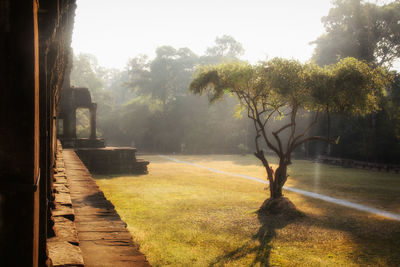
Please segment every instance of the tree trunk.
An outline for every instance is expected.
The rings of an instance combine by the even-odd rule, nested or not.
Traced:
[[[271,169],[268,162],[266,159],[262,150],[260,150],[253,154],[259,159],[260,159],[263,164],[265,168],[267,173],[267,177],[269,181],[270,197],[270,199],[277,199],[283,196],[282,191],[283,186],[285,183],[287,179],[287,168],[288,164],[284,157],[282,160],[281,158],[278,167],[274,175],[272,168]]]
[[[271,198],[275,198],[273,199],[279,198],[283,196],[282,191],[282,189],[287,179],[287,164],[281,160],[277,169],[276,170],[273,185],[271,192]]]

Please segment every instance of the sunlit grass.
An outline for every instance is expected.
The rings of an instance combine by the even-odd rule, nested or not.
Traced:
[[[153,266],[330,266],[357,266],[361,265],[384,266],[395,266],[400,264],[400,223],[317,200],[309,199],[293,193],[285,193],[306,216],[295,221],[260,222],[255,212],[267,196],[264,185],[256,182],[214,173],[200,168],[168,161],[155,156],[144,157],[151,162],[148,175],[121,177],[98,177],[97,182],[107,197],[114,205]],[[400,189],[398,175],[384,176],[385,183],[379,189],[388,192],[389,197],[382,197],[373,190],[374,184],[380,184],[373,179],[381,173],[360,171],[345,169],[322,165],[319,171],[323,174],[319,181],[319,191],[335,196],[341,196],[337,189],[348,184],[350,188],[357,191],[356,183],[363,179],[373,180],[355,194],[362,196],[359,202],[369,198],[379,206],[389,202],[391,211],[399,210],[399,202],[390,203],[390,198],[398,199]],[[175,156],[180,159],[226,171],[260,177],[264,176],[262,167],[251,156]],[[309,162],[298,162],[293,165],[293,178],[289,181],[289,185],[311,190],[315,187],[311,177],[314,165]],[[340,177],[334,177],[335,171]]]
[[[289,178],[286,185],[306,190],[352,201],[395,212],[400,213],[400,175],[394,173],[380,172],[356,169],[317,163],[305,160],[294,160],[292,165],[289,166]],[[238,155],[220,155],[184,156],[180,155],[175,157],[179,159],[195,162],[201,165],[229,172],[244,174],[265,179],[265,171],[263,167],[255,156],[251,155],[242,156]],[[269,157],[272,166],[276,169],[278,160],[274,157]]]

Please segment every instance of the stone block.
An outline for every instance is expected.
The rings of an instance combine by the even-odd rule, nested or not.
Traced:
[[[74,221],[75,217],[75,214],[74,209],[68,206],[60,205],[61,204],[56,204],[55,207],[56,208],[52,210],[52,216],[55,217],[63,217],[68,219],[72,221]]]
[[[66,193],[57,193],[59,194],[55,194],[55,203],[66,206],[72,207],[72,204],[70,194]]]
[[[54,193],[69,193],[70,191],[67,185],[68,184],[56,183],[54,185]]]
[[[84,263],[81,250],[79,246],[73,245],[66,241],[56,241],[52,242],[48,242],[47,246],[48,246],[49,257],[52,261],[52,264],[54,267],[59,266],[72,266],[83,267]]]
[[[59,241],[67,241],[72,244],[75,245],[79,245],[79,241],[77,231],[74,222],[66,218],[62,217],[53,217],[54,224],[53,228],[55,235],[55,237],[51,238],[48,242],[52,242],[56,240]]]

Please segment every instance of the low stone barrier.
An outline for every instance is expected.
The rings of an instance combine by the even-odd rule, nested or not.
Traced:
[[[377,171],[400,173],[400,165],[387,164],[377,163],[366,162],[349,159],[345,159],[332,157],[323,156],[319,156],[315,161],[318,162],[345,167],[355,168],[362,169]]]
[[[57,148],[56,165],[54,171],[53,189],[54,197],[54,202],[52,205],[51,213],[52,229],[54,234],[55,235],[47,239],[48,256],[52,263],[52,266],[84,266],[84,263],[81,250],[79,246],[79,241],[75,223],[75,216],[71,200],[69,186],[66,175],[61,144],[59,143]]]

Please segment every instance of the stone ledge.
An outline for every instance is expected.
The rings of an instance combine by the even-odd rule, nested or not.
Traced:
[[[130,232],[127,230],[126,225],[115,210],[111,202],[106,199],[103,193],[96,184],[95,180],[91,176],[87,169],[73,150],[64,150],[66,172],[71,192],[71,198],[76,218],[75,225],[78,232],[79,242],[79,246],[82,251],[82,255],[87,266],[114,266],[123,267],[127,266],[131,267],[135,266],[151,266],[144,255],[140,252],[139,245],[134,243]]]
[[[75,220],[75,213],[73,209],[73,208],[67,206],[56,204],[54,209],[52,211],[52,217],[54,218],[58,217],[62,217],[70,220],[73,221]]]
[[[72,207],[69,185],[67,179],[64,166],[64,162],[62,154],[62,148],[60,144],[58,144],[57,149],[56,164],[55,173],[53,177],[54,182],[53,185],[53,191],[55,198],[54,208],[51,211],[51,216],[53,223],[54,221],[53,229],[55,236],[47,239],[48,256],[52,263],[52,266],[84,266],[83,258],[75,223],[75,213]]]
[[[53,190],[55,194],[56,193],[70,193],[70,191],[67,185],[68,184],[62,184],[56,183],[58,184],[53,184],[54,186]]]
[[[79,241],[77,232],[73,221],[70,220],[63,217],[53,217],[55,225],[54,223],[53,229],[55,233],[56,236],[49,239],[48,242],[61,241],[66,241],[76,246],[79,246]]]
[[[72,207],[72,205],[71,198],[69,193],[56,193],[55,196],[55,203],[58,204],[70,207]]]

